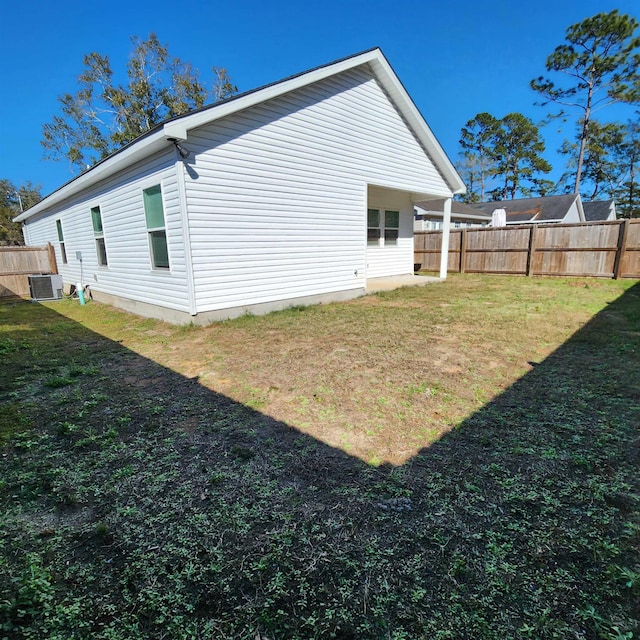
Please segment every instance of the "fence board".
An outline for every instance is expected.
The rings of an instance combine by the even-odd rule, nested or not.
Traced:
[[[431,271],[439,271],[440,267],[440,258],[442,242],[442,232],[425,232],[423,233],[416,233],[414,237],[414,261],[417,266],[419,263],[421,269]],[[450,233],[449,243],[448,264],[448,271],[455,272],[459,271],[460,261],[461,233],[458,229]]]
[[[640,273],[640,220],[629,220],[627,225],[622,254],[619,259],[618,277],[638,277],[637,274]]]
[[[43,247],[0,247],[0,298],[15,297],[26,297],[30,295],[28,276],[34,274],[53,274],[58,272],[54,253],[50,244]]]
[[[494,273],[499,274],[548,275],[603,277],[640,277],[640,220],[614,221],[584,223],[523,225],[495,228],[469,228],[451,231],[451,247],[448,263],[450,272]],[[423,270],[438,271],[442,232],[415,232],[415,261]],[[461,242],[463,232],[466,240]],[[622,234],[625,228],[623,243]]]

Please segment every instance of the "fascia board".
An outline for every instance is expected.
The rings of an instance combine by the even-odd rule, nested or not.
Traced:
[[[139,140],[132,143],[130,147],[116,153],[78,177],[67,183],[40,202],[15,218],[14,222],[21,222],[54,206],[83,189],[88,187],[137,161],[145,158],[169,139],[186,140],[188,131],[294,90],[366,63],[383,55],[378,48],[363,53],[274,84],[250,93],[237,99],[167,122],[159,129]]]
[[[382,55],[378,48],[333,64],[313,70],[264,88],[241,97],[200,112],[184,116],[183,118],[169,122],[164,125],[165,134],[169,137],[175,137],[181,139],[186,139],[186,133],[191,130],[240,111],[267,101],[361,65],[378,58]]]
[[[14,218],[14,222],[21,222],[46,210],[57,205],[80,191],[93,185],[100,181],[109,177],[118,171],[148,157],[152,153],[166,146],[166,137],[163,130],[159,130],[145,137],[145,138],[96,165],[85,173],[72,180],[20,215]]]
[[[85,173],[67,183],[30,209],[16,217],[13,221],[21,222],[48,209],[79,192],[159,150],[170,139],[185,140],[190,130],[345,71],[368,63],[387,92],[434,160],[454,194],[464,193],[467,189],[442,148],[379,48],[366,52],[265,87],[225,103],[169,121],[159,128],[98,164]]]
[[[442,172],[454,195],[466,193],[466,187],[459,175],[420,112],[386,59],[380,50],[378,54],[372,62],[371,66],[387,92],[428,151],[434,159],[437,166]]]
[[[444,151],[380,49],[375,49],[333,64],[303,74],[288,80],[283,81],[230,102],[165,124],[164,128],[167,137],[174,137],[178,139],[186,139],[188,131],[303,87],[364,64],[369,63],[372,70],[427,150],[431,154],[454,194],[466,193],[466,187]]]
[[[485,221],[490,221],[492,216],[454,212],[452,210],[451,215],[452,218],[459,217],[472,220]],[[424,209],[417,205],[413,205],[423,213],[418,213],[418,215],[433,215],[439,217],[444,216],[443,211],[439,211]]]

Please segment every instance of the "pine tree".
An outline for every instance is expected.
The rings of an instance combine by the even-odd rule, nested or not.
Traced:
[[[23,211],[34,205],[42,199],[39,186],[35,186],[28,182],[17,188],[9,179],[0,179],[0,245],[24,245],[21,223],[13,223],[13,219]]]
[[[578,141],[574,192],[579,194],[583,171],[584,159],[590,136],[590,125],[594,112],[616,102],[636,103],[640,98],[640,38],[634,36],[638,23],[633,17],[619,14],[616,9],[608,13],[600,13],[571,26],[566,30],[566,42],[558,46],[546,61],[546,70],[562,76],[557,85],[553,80],[541,76],[531,81],[531,87],[543,97],[542,106],[553,102],[561,106],[560,115],[565,116],[565,107],[577,115],[580,125],[580,132]]]

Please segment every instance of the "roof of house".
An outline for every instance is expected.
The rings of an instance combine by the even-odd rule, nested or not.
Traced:
[[[530,222],[538,220],[542,210],[538,207],[527,211],[519,212],[510,212],[506,214],[506,222]]]
[[[606,220],[611,213],[614,202],[611,198],[610,200],[602,201],[583,202],[583,207],[586,221],[593,221]]]
[[[451,215],[466,216],[470,218],[482,220],[491,220],[491,215],[472,208],[468,204],[452,200],[451,205]],[[443,214],[445,199],[434,199],[432,200],[423,200],[415,202],[414,205],[427,213]]]
[[[109,177],[134,163],[144,159],[152,153],[166,148],[167,144],[173,141],[184,141],[187,137],[188,131],[300,88],[362,65],[367,64],[435,164],[453,193],[463,193],[467,190],[462,180],[423,117],[380,49],[374,48],[315,68],[165,121],[161,123],[56,190],[37,204],[15,218],[18,223],[44,211],[83,189]]]
[[[562,220],[570,208],[579,197],[576,193],[563,195],[516,199],[474,204],[468,205],[477,211],[482,211],[490,214],[495,210],[500,208],[505,209],[507,216],[507,222],[523,222],[536,220],[537,222]]]

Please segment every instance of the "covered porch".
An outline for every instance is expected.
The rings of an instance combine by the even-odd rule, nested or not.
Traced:
[[[418,193],[388,188],[369,184],[367,188],[367,234],[366,257],[366,293],[372,290],[387,290],[403,286],[426,284],[425,276],[414,276],[414,204],[428,197],[434,198],[433,194]],[[446,279],[451,206],[451,198],[445,198],[443,206],[443,237],[439,277],[432,280]]]

